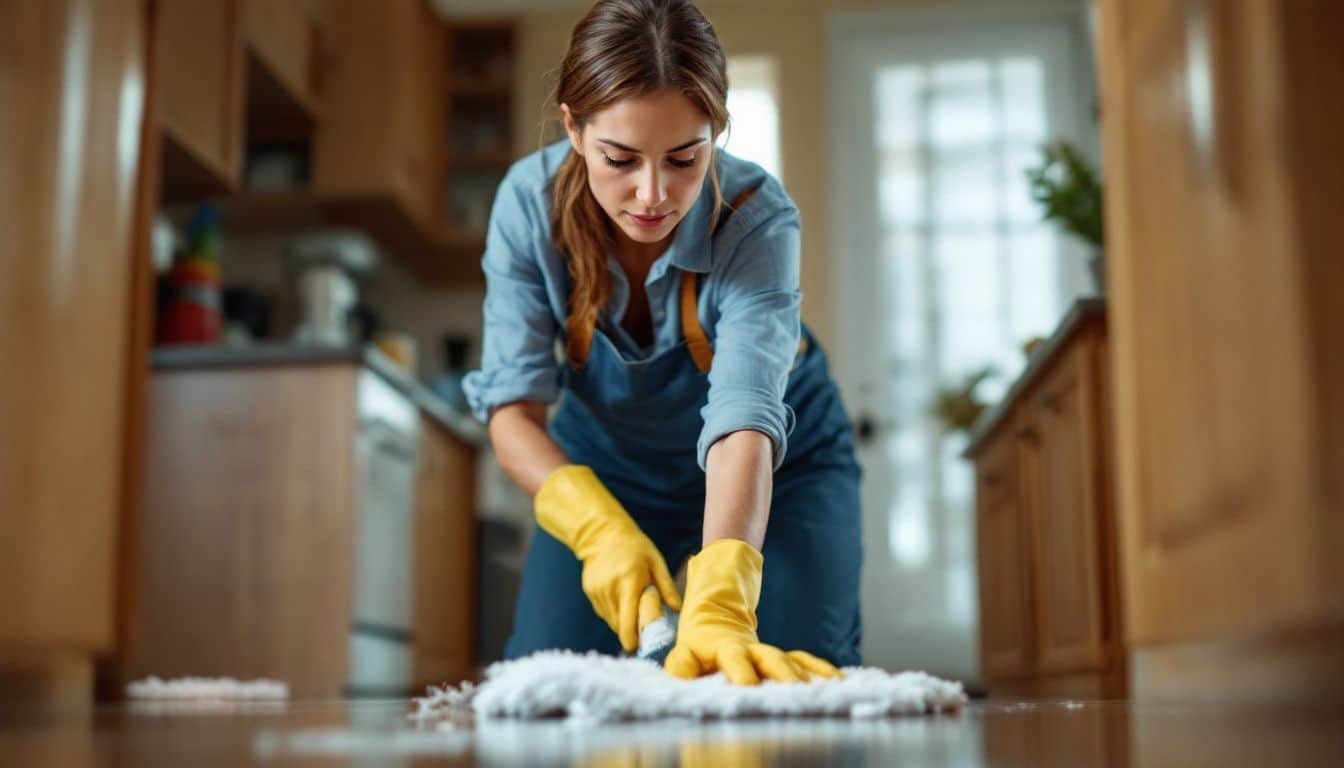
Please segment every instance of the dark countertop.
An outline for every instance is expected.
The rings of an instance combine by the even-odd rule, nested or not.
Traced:
[[[986,438],[995,431],[1021,395],[1038,377],[1048,361],[1052,359],[1087,319],[1106,313],[1106,302],[1103,296],[1082,297],[1075,301],[1050,337],[1036,349],[1030,358],[1026,367],[1001,399],[983,413],[971,430],[969,441],[961,456],[971,459]]]
[[[191,345],[153,348],[151,357],[152,369],[159,370],[258,367],[284,365],[309,365],[332,364],[364,365],[409,398],[423,411],[457,437],[475,446],[484,446],[487,442],[487,431],[473,416],[452,410],[440,397],[404,371],[375,347],[311,347],[281,343],[264,343],[249,346]]]

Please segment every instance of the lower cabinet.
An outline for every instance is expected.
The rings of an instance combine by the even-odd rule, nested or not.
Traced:
[[[476,630],[475,449],[357,362],[229,365],[172,362],[174,356],[156,352],[156,369],[151,376],[145,492],[134,534],[124,600],[129,604],[127,641],[115,661],[101,671],[106,695],[116,697],[126,682],[145,677],[217,676],[273,678],[287,683],[294,698],[332,698],[344,695],[406,695],[429,683],[455,682],[471,677]],[[368,398],[370,382],[380,383],[381,402]],[[392,432],[410,437],[392,449]],[[394,466],[397,452],[413,465]],[[384,654],[369,639],[384,639]]]
[[[1111,485],[1110,415],[1106,382],[1106,331],[1104,311],[1074,315],[1030,367],[995,417],[995,427],[975,440],[969,455],[976,461],[982,670],[992,692],[1012,695],[1123,696],[1125,691],[1124,653],[1120,641],[1114,512]]]
[[[1033,638],[1032,603],[1030,593],[1030,573],[1026,547],[1028,535],[1019,494],[1018,461],[1015,442],[1010,438],[996,439],[986,447],[977,465],[977,507],[982,671],[987,679],[1011,679],[1025,676],[1031,668]]]
[[[457,682],[474,676],[477,604],[476,475],[476,449],[452,436],[433,419],[424,418],[421,425],[414,528],[414,651],[413,678],[418,686]]]

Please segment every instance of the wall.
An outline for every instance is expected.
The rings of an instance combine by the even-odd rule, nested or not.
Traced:
[[[452,289],[428,287],[422,284],[393,259],[385,256],[381,259],[375,274],[361,282],[360,297],[378,312],[382,330],[407,332],[416,339],[418,350],[417,374],[427,382],[444,369],[441,339],[446,332],[464,335],[473,341],[469,364],[475,366],[479,356],[479,341],[481,332],[483,289]],[[260,291],[272,301],[272,335],[288,339],[295,323],[295,302],[293,282],[285,267],[284,250],[290,238],[281,236],[233,237],[224,232],[220,242],[221,272],[225,285],[246,284]]]

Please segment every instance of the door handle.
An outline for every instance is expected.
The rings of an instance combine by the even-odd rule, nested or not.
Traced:
[[[887,430],[895,430],[899,423],[891,419],[879,419],[868,413],[864,413],[854,422],[853,427],[857,441],[861,444],[867,444],[876,438],[879,432]]]

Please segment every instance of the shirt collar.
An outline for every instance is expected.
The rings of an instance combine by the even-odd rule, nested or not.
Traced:
[[[711,250],[711,231],[710,222],[714,206],[714,186],[707,177],[702,187],[702,192],[686,217],[679,223],[672,242],[665,254],[670,265],[689,272],[706,273],[710,270]]]

